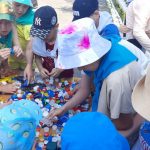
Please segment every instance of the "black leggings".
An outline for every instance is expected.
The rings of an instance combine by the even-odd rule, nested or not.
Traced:
[[[142,49],[142,47],[139,42],[135,39],[129,39],[128,41],[133,44],[140,49]]]

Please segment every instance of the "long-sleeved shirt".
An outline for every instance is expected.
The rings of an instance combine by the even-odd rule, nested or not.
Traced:
[[[150,1],[148,0],[135,0],[131,2],[127,9],[126,16],[126,26],[132,31],[128,34],[132,35],[132,38],[135,38],[141,44],[144,49],[150,52]],[[131,39],[131,36],[130,37]]]

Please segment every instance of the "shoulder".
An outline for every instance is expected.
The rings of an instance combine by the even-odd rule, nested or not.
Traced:
[[[19,29],[26,30],[30,30],[32,26],[33,25],[25,25],[17,24],[17,28]]]
[[[123,84],[121,83],[125,81],[123,80],[128,80],[132,77],[131,76],[135,77],[133,76],[138,73],[140,68],[138,63],[135,61],[133,62],[132,62],[128,64],[120,69],[110,74],[106,79],[107,85],[113,88],[118,87],[119,87]]]

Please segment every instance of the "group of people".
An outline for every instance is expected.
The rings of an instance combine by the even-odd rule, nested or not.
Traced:
[[[129,10],[126,15],[126,25],[120,28],[121,31],[128,34],[132,34],[132,38],[127,41],[121,38],[118,27],[113,22],[111,15],[107,12],[103,12],[99,11],[99,5],[98,0],[75,0],[73,4],[73,19],[71,23],[62,29],[59,29],[57,14],[54,8],[50,6],[45,6],[41,7],[34,12],[32,4],[30,0],[13,0],[12,4],[2,0],[0,2],[0,52],[1,68],[5,66],[8,61],[8,67],[15,69],[24,69],[24,76],[29,82],[33,80],[34,76],[34,69],[36,65],[43,79],[51,77],[68,78],[73,77],[73,69],[77,68],[81,71],[82,77],[79,85],[76,89],[75,95],[63,106],[50,112],[48,118],[51,119],[56,116],[60,116],[75,106],[83,102],[89,95],[93,88],[92,107],[91,112],[83,113],[77,115],[69,120],[64,129],[62,136],[62,150],[104,149],[127,150],[132,148],[136,150],[144,149],[150,149],[149,133],[150,125],[150,113],[149,109],[150,103],[149,98],[149,84],[150,72],[147,68],[149,60],[143,52],[149,51],[150,41],[149,32],[150,34],[150,26],[149,24],[150,16],[148,0],[143,0],[144,6],[140,5],[140,0],[133,0],[129,5]],[[12,93],[16,90],[14,84],[4,86],[0,85],[0,91]],[[13,105],[9,103],[1,106],[3,111]],[[7,142],[0,139],[0,147]],[[33,142],[28,144],[31,150]],[[31,115],[34,120],[40,120],[35,117]],[[137,42],[141,47],[137,47]],[[34,138],[33,133],[31,138]],[[144,75],[146,69],[146,75]]]

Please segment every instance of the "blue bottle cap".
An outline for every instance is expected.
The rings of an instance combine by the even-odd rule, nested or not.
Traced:
[[[49,136],[48,139],[49,142],[52,142],[52,136]]]
[[[15,55],[15,52],[13,48],[10,48],[10,55]]]

